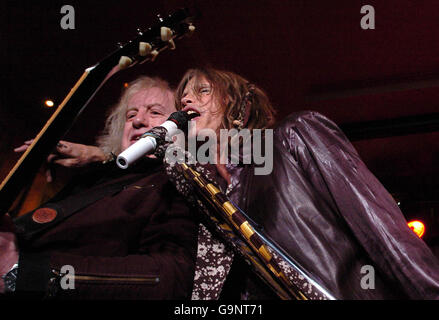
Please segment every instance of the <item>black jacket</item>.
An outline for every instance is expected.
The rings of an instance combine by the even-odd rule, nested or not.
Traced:
[[[233,188],[230,198],[263,227],[265,232],[337,299],[393,299],[400,298],[423,299],[439,299],[439,262],[424,242],[408,228],[406,220],[392,197],[367,168],[349,141],[334,123],[316,112],[300,112],[289,116],[274,130],[273,171],[268,175],[255,175],[253,166],[237,167],[231,171]]]
[[[145,160],[145,162],[130,172],[123,172],[119,169],[102,172],[83,181],[81,187],[69,188],[45,206],[57,209],[58,215],[52,222],[36,223],[32,213],[18,219],[16,223],[19,234],[19,268],[17,284],[17,292],[39,292],[63,298],[86,299],[188,299],[191,293],[197,244],[197,226],[191,211],[183,199],[168,180],[162,169],[162,165],[156,161]],[[66,218],[66,203],[73,206],[85,199],[92,199],[94,193],[99,193],[110,185],[124,181],[130,181],[127,185],[99,198]],[[61,278],[60,270],[63,265],[73,266],[75,274],[75,290],[64,290],[59,286]]]

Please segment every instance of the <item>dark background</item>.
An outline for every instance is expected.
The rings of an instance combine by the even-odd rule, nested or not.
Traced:
[[[163,52],[154,63],[143,64],[117,74],[105,84],[78,119],[66,139],[76,142],[91,143],[102,128],[107,109],[118,99],[123,84],[141,74],[162,76],[175,86],[187,68],[207,65],[236,72],[264,88],[277,108],[279,120],[294,111],[310,109],[323,113],[342,127],[370,169],[398,201],[407,219],[422,219],[428,228],[423,239],[437,252],[439,244],[439,146],[439,4],[436,0],[426,1],[392,0],[368,1],[345,0],[333,1],[308,0],[300,1],[225,1],[205,0],[201,1],[35,1],[3,1],[0,8],[1,60],[0,113],[1,151],[0,174],[2,180],[20,156],[11,150],[37,134],[54,110],[43,106],[44,99],[51,98],[59,105],[86,68],[91,66],[116,49],[117,42],[125,42],[135,37],[137,27],[146,28],[157,21],[157,14],[164,16],[180,7],[197,5],[202,15],[195,23],[197,30],[193,37],[177,42],[177,50]],[[61,17],[60,9],[67,3],[75,8],[75,30],[63,30],[60,25]],[[360,26],[362,5],[372,5],[375,10],[375,30],[363,30]]]

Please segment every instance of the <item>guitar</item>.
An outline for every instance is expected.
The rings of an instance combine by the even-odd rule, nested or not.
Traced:
[[[175,41],[194,32],[195,28],[192,23],[194,18],[187,9],[180,9],[167,17],[159,18],[159,22],[153,26],[143,31],[138,30],[138,36],[124,45],[120,44],[119,48],[94,66],[87,68],[65,98],[34,139],[33,142],[20,158],[0,185],[0,214],[6,214],[25,185],[32,179],[48,155],[54,148],[58,142],[71,128],[75,119],[84,109],[96,93],[109,78],[121,70],[149,61],[154,61],[161,52],[168,49],[175,50]]]

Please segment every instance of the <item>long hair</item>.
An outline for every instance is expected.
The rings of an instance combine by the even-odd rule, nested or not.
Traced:
[[[275,111],[265,92],[244,78],[232,72],[208,68],[204,69],[191,69],[187,71],[180,82],[176,91],[176,106],[178,110],[183,108],[181,100],[185,87],[191,79],[194,79],[194,92],[199,92],[199,87],[203,77],[212,85],[212,95],[221,106],[223,115],[222,123],[223,129],[231,129],[236,127],[235,120],[239,119],[243,121],[243,127],[250,129],[261,129],[268,128],[274,125],[275,121]]]
[[[121,145],[126,118],[126,112],[128,105],[128,103],[132,96],[141,91],[157,87],[158,88],[169,91],[173,96],[173,92],[167,82],[157,77],[152,77],[142,76],[128,84],[127,88],[123,92],[118,103],[114,106],[106,120],[102,134],[97,139],[97,144],[104,152],[109,153],[111,152],[117,155],[122,151]]]

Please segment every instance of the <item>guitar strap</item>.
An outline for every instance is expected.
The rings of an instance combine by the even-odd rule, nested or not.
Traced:
[[[37,235],[57,225],[82,209],[107,196],[111,196],[119,192],[127,186],[140,179],[139,173],[134,175],[130,175],[124,179],[119,179],[113,183],[109,183],[104,185],[100,184],[90,189],[86,189],[76,194],[55,202],[48,202],[39,208],[31,211],[15,219],[14,220],[17,236],[22,240],[28,241]]]

